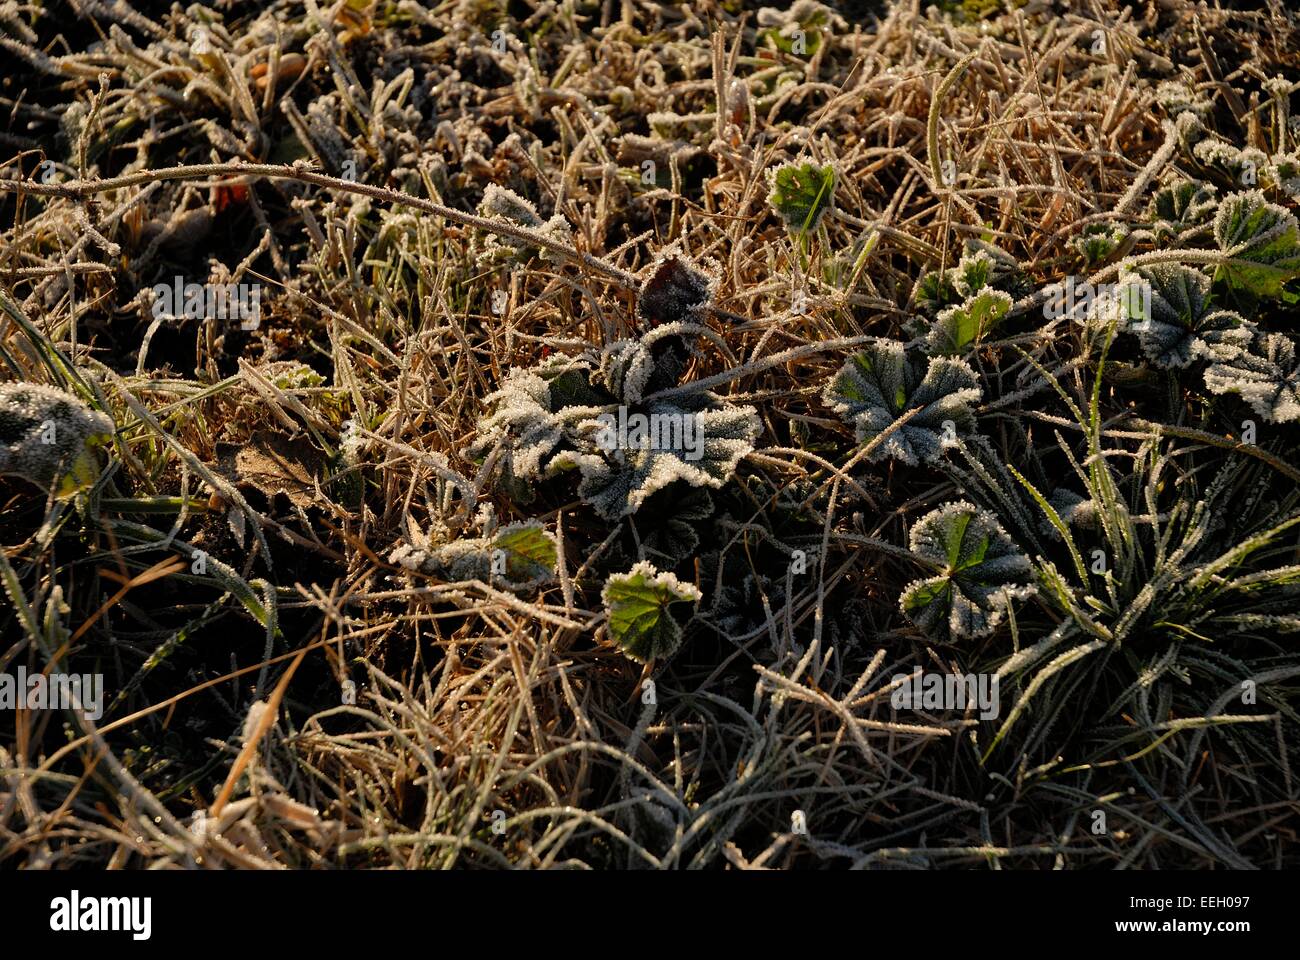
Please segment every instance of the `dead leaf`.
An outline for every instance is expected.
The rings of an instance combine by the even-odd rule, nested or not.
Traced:
[[[308,440],[291,438],[259,430],[242,448],[232,444],[218,444],[218,450],[222,471],[238,485],[255,488],[269,498],[282,493],[295,505],[304,508],[321,502],[314,478],[321,475],[324,457]]]

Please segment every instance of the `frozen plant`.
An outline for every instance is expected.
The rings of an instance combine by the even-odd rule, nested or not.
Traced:
[[[948,357],[908,358],[902,343],[881,339],[867,344],[862,351],[848,361],[826,387],[823,398],[827,405],[854,427],[859,443],[871,442],[912,409],[919,411],[882,441],[868,458],[876,462],[891,457],[913,465],[937,460],[945,448],[956,444],[958,431],[970,432],[976,423],[969,405],[983,395],[974,372],[964,361]]]
[[[49,386],[17,382],[0,385],[0,473],[20,476],[62,497],[69,496],[93,483],[100,471],[92,449],[111,440],[115,425],[107,414],[91,409],[75,397]]]
[[[1036,588],[1028,582],[1033,567],[1028,559],[1011,540],[993,515],[967,502],[953,502],[924,516],[911,531],[910,546],[914,555],[937,571],[935,575],[910,583],[899,598],[902,611],[929,636],[940,641],[977,638],[993,632],[1013,600],[1032,596]]]
[[[1228,360],[1249,345],[1254,335],[1254,326],[1233,311],[1213,308],[1210,294],[1211,280],[1200,270],[1178,264],[1150,264],[1120,274],[1121,292],[1116,299],[1129,332],[1138,336],[1144,353],[1155,366],[1165,369],[1188,367],[1195,359]],[[1137,305],[1145,298],[1127,295],[1124,289],[1145,285],[1150,292],[1145,316]]]

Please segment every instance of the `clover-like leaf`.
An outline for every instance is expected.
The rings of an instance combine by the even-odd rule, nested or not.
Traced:
[[[608,414],[585,422],[582,427],[591,433],[597,451],[565,455],[565,462],[579,468],[583,477],[578,494],[608,521],[636,513],[651,495],[679,479],[692,486],[721,488],[732,476],[739,461],[751,451],[762,426],[753,407],[711,406],[696,396],[649,404],[640,410]]]
[[[1228,195],[1221,204],[1214,224],[1214,234],[1219,247],[1227,258],[1217,269],[1216,278],[1225,280],[1230,287],[1259,296],[1281,297],[1283,284],[1300,275],[1300,231],[1296,217],[1278,205],[1269,203],[1258,190]]]
[[[106,414],[91,409],[74,396],[49,386],[19,382],[0,385],[0,473],[19,476],[65,499],[92,484],[101,472],[93,450],[111,439],[115,424]]]
[[[672,323],[696,321],[712,300],[715,281],[709,274],[699,269],[683,256],[669,255],[656,261],[648,278],[643,282],[638,298],[638,312],[654,326]]]
[[[607,615],[607,629],[610,639],[626,656],[640,663],[668,658],[680,647],[683,630],[668,610],[672,605],[687,602],[699,603],[701,592],[694,585],[682,583],[670,572],[660,573],[651,563],[643,561],[634,565],[627,573],[610,575],[602,591],[602,599]]]
[[[943,357],[930,358],[922,374],[919,362],[908,359],[902,343],[883,339],[870,342],[844,365],[828,385],[822,397],[829,407],[854,426],[858,442],[869,442],[890,427],[906,411],[921,408],[908,422],[890,434],[868,457],[875,462],[890,457],[912,464],[937,460],[945,448],[955,443],[957,431],[967,432],[974,427],[974,417],[969,405],[982,395],[976,375],[964,361]]]
[[[1205,386],[1214,394],[1238,394],[1264,419],[1271,422],[1287,422],[1300,419],[1300,368],[1294,342],[1282,334],[1272,333],[1257,336],[1249,349],[1241,351],[1231,359],[1211,364],[1205,371]]]
[[[1200,270],[1178,264],[1169,263],[1142,266],[1121,275],[1117,301],[1126,329],[1138,336],[1144,352],[1154,365],[1166,369],[1186,367],[1198,358],[1224,361],[1249,346],[1254,336],[1254,327],[1233,311],[1214,309],[1211,302],[1210,279]]]
[[[1162,243],[1170,241],[1210,220],[1213,216],[1217,206],[1216,188],[1212,185],[1196,180],[1178,177],[1159,188],[1152,197],[1147,212],[1156,241]]]
[[[917,557],[940,571],[937,575],[914,582],[906,587],[900,599],[901,610],[929,637],[941,641],[975,638],[993,633],[1013,599],[1029,597],[1036,589],[1029,581],[1033,566],[991,514],[965,502],[953,502],[925,515],[911,531],[910,548]]]
[[[787,162],[771,171],[771,189],[768,199],[769,203],[791,232],[809,233],[815,230],[826,213],[833,208],[833,198],[837,177],[834,165],[821,166],[811,162]]]
[[[931,327],[926,340],[926,352],[933,356],[955,356],[964,354],[969,348],[982,340],[1006,315],[1012,304],[1012,298],[1002,291],[986,288],[968,299],[965,303],[942,310]]]

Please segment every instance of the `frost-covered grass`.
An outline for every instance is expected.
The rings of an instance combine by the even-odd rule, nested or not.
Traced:
[[[838,5],[445,3],[348,3],[234,4],[148,18],[124,3],[83,5],[77,19],[20,6],[0,13],[0,46],[11,59],[0,175],[0,545],[0,671],[104,673],[104,715],[0,709],[0,861],[28,866],[561,867],[1295,867],[1300,636],[1299,130],[1290,107],[1300,76],[1300,21],[1283,11],[1212,11],[1177,0],[1137,12],[1050,2]],[[155,309],[154,286],[259,287],[255,323]],[[893,692],[914,672],[997,678],[998,708],[900,704]]]

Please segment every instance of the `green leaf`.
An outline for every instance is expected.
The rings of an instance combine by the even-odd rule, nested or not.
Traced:
[[[926,339],[926,352],[933,356],[955,356],[964,354],[972,346],[979,342],[1006,316],[1012,304],[1012,299],[1008,294],[987,287],[959,306],[950,307],[940,312]]]
[[[913,305],[916,310],[930,317],[935,317],[943,308],[960,302],[961,296],[949,274],[953,271],[933,271],[925,274],[918,280],[913,297]]]
[[[938,575],[913,582],[903,592],[899,602],[903,612],[931,638],[943,642],[984,636],[993,633],[1013,599],[1022,599],[1035,593],[1035,587],[1028,583],[1033,567],[992,515],[966,502],[953,502],[924,516],[911,531],[910,547],[917,557],[941,571]]]
[[[546,531],[538,521],[528,521],[507,526],[501,529],[492,540],[492,547],[504,554],[505,579],[512,585],[529,584],[547,581],[553,577],[557,566],[558,552],[555,537]]]
[[[652,564],[643,561],[633,566],[627,573],[610,575],[601,593],[608,619],[607,629],[611,640],[631,659],[643,663],[653,660],[663,660],[675,653],[682,641],[682,629],[668,611],[671,605],[686,602],[699,602],[702,594],[693,585],[680,583],[672,573],[659,573]]]
[[[1110,259],[1120,250],[1129,236],[1129,230],[1122,225],[1100,223],[1089,225],[1075,241],[1075,246],[1083,258],[1086,265],[1093,268]]]
[[[909,359],[901,342],[882,339],[869,342],[860,353],[850,359],[829,383],[823,394],[823,401],[853,427],[859,443],[869,442],[885,431],[905,412],[920,407],[920,411],[881,442],[869,456],[872,461],[894,458],[909,464],[935,461],[956,439],[956,432],[973,430],[975,420],[969,405],[982,396],[975,373],[964,361],[942,357],[930,358],[922,373],[921,361]]]
[[[1300,275],[1300,232],[1296,217],[1280,206],[1268,202],[1258,190],[1229,195],[1221,204],[1214,225],[1215,240],[1227,259],[1218,268],[1215,278],[1224,280],[1230,288],[1259,296],[1282,297],[1282,284]]]
[[[822,218],[833,206],[833,196],[837,178],[833,165],[819,166],[811,162],[798,163],[790,162],[777,167],[772,173],[772,188],[768,198],[769,203],[791,232],[809,233],[816,229]]]

